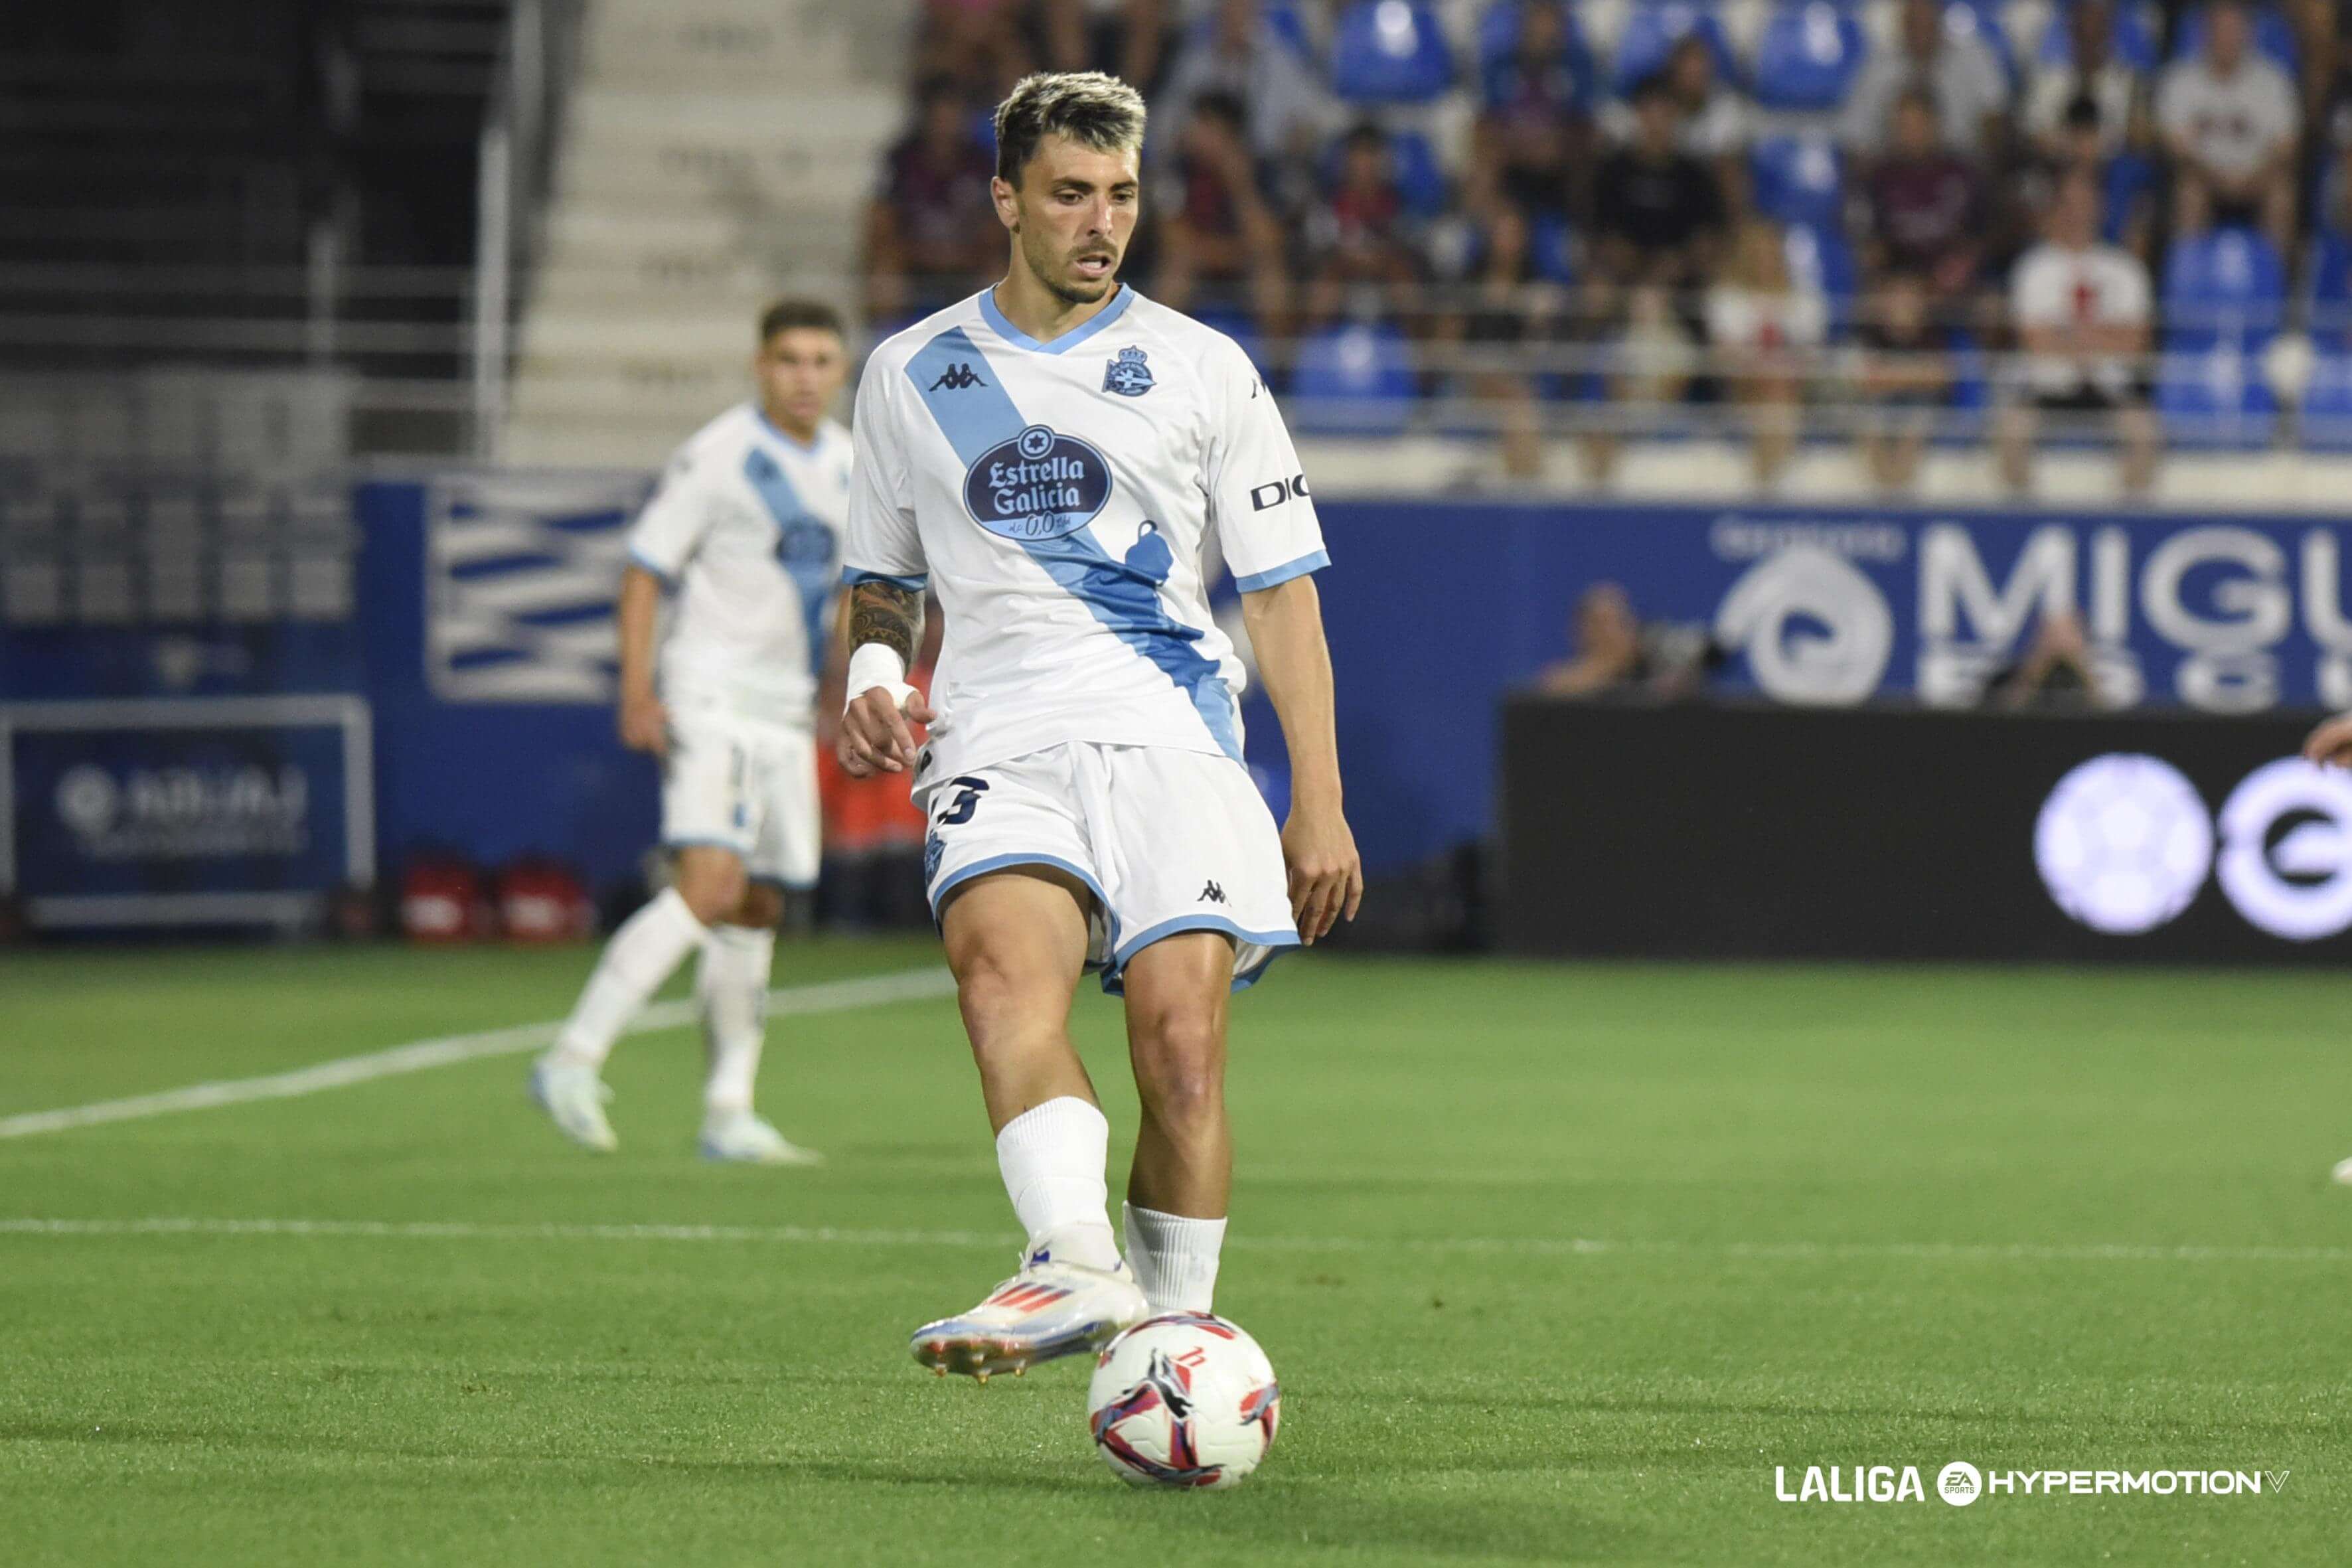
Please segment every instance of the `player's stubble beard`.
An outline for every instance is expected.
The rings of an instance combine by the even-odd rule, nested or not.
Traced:
[[[1118,268],[1123,258],[1123,248],[1101,244],[1079,246],[1060,258],[1054,255],[1041,227],[1024,221],[1013,231],[1023,264],[1040,285],[1067,305],[1097,304],[1118,286]],[[1082,257],[1096,254],[1109,254],[1113,264],[1101,279],[1092,282],[1073,282],[1066,278],[1066,268]]]

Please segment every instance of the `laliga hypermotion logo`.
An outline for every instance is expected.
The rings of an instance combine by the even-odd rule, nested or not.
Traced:
[[[2218,838],[2202,797],[2180,771],[2152,756],[2111,753],[2079,764],[2058,782],[2038,815],[2034,838],[2035,864],[2053,900],[2074,921],[2105,933],[2132,936],[2158,928],[2188,909],[2211,871],[2232,907],[2259,930],[2292,941],[2316,941],[2352,929],[2352,775],[2287,758],[2260,767],[2234,788],[2220,813]]]

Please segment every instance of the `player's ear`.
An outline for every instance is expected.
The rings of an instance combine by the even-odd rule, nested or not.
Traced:
[[[1001,176],[993,176],[991,183],[992,198],[999,219],[1008,230],[1017,234],[1020,230],[1018,195],[1014,187]]]

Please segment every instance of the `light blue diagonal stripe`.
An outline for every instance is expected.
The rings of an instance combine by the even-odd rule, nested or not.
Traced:
[[[1219,676],[1218,667],[1194,646],[1202,633],[1171,617],[1158,595],[1172,563],[1167,542],[1156,532],[1145,535],[1123,560],[1112,557],[1084,527],[1058,538],[1018,540],[1023,549],[1118,637],[1161,668],[1188,697],[1220,748],[1237,762],[1243,756],[1231,695]],[[911,358],[905,373],[967,470],[992,449],[1018,437],[1028,423],[1003,386],[1001,374],[960,327],[938,334]],[[980,378],[969,383],[948,381],[948,373],[961,363]]]
[[[838,550],[829,550],[824,562],[801,562],[783,554],[782,546],[788,541],[796,523],[822,530],[824,526],[807,512],[782,466],[772,456],[755,447],[745,456],[744,473],[779,531],[779,560],[801,593],[809,647],[809,670],[813,678],[823,674],[826,639],[824,619],[837,578],[834,561]]]

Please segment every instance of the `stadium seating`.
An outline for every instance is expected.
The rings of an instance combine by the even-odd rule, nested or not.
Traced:
[[[2262,354],[2278,331],[2285,300],[2284,264],[2265,237],[2248,229],[2226,228],[2176,239],[2168,254],[2163,288],[2163,358],[2157,386],[2157,405],[2172,442],[2193,446],[2245,447],[2267,444],[2273,434],[2277,405],[2261,371]]]
[[[1554,0],[1498,0],[1480,16],[1475,40],[1475,63],[1482,99],[1491,105],[1501,96],[1498,78],[1517,43],[1523,11],[1528,4],[1550,4]],[[1560,5],[1565,34],[1560,59],[1570,71],[1580,104],[1591,104],[1597,90],[1596,65],[1575,6]]]
[[[2013,87],[2019,80],[2019,64],[2003,25],[1998,0],[1948,0],[1944,13],[1948,37],[1973,37],[1983,44],[2006,71]]]
[[[1779,223],[1836,227],[1843,218],[1843,154],[1833,141],[1825,134],[1766,136],[1758,141],[1751,154],[1750,168],[1754,205],[1760,215]]]
[[[1826,0],[1785,0],[1767,21],[1757,47],[1754,77],[1756,100],[1766,108],[1798,111],[1832,110],[1843,104],[1868,49],[1860,22],[1851,9]]]
[[[1859,268],[1852,248],[1843,233],[1835,225],[1821,226],[1804,223],[1790,223],[1785,226],[1785,254],[1792,279],[1800,284],[1820,289],[1830,300],[1832,322],[1843,323],[1850,313],[1850,305],[1859,287]]]
[[[2324,230],[2312,240],[2305,273],[2308,308],[2307,329],[2315,344],[2323,350],[2352,350],[2352,237],[2332,230]]]
[[[1387,323],[1349,321],[1309,335],[1302,343],[1288,397],[1290,418],[1303,430],[1356,435],[1394,435],[1402,432],[1412,416],[1415,387],[1411,351],[1402,331]]]
[[[1429,137],[1418,130],[1400,129],[1386,132],[1394,181],[1409,215],[1419,219],[1432,218],[1445,211],[1449,191],[1448,175]],[[1346,142],[1343,136],[1328,142],[1320,166],[1320,175],[1326,189],[1337,187]]]
[[[1357,0],[1339,16],[1332,43],[1331,85],[1339,99],[1356,104],[1422,103],[1442,97],[1452,84],[1454,73],[1453,54],[1434,9],[1411,0]]]
[[[2292,23],[2278,7],[2264,5],[2254,9],[2252,15],[2254,50],[2270,58],[2293,78],[2299,73],[2299,47]],[[2202,51],[2207,26],[2207,8],[2200,6],[2182,16],[2176,27],[2171,58],[2178,60]]]
[[[1528,271],[1533,278],[1543,281],[1564,284],[1575,281],[1573,232],[1566,218],[1552,214],[1537,219],[1530,228]]]
[[[1612,79],[1615,91],[1622,95],[1661,68],[1684,34],[1696,32],[1706,43],[1715,60],[1717,76],[1727,83],[1745,79],[1724,30],[1713,8],[1676,0],[1637,0],[1621,34]]]

